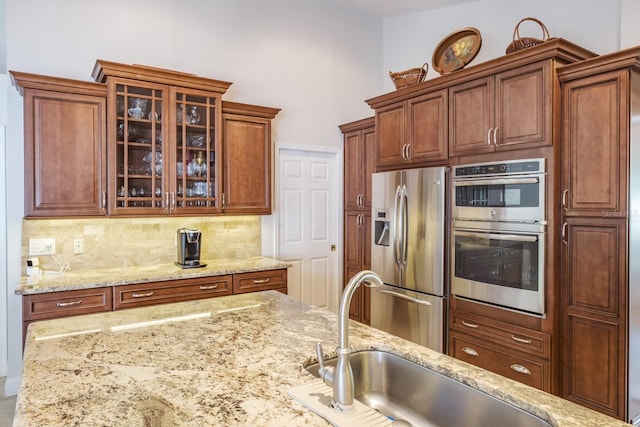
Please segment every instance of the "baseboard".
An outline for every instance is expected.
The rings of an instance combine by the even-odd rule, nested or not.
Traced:
[[[6,397],[13,396],[17,395],[19,390],[21,381],[21,377],[20,376],[12,378],[8,377],[7,376],[5,383],[5,388],[4,393]]]

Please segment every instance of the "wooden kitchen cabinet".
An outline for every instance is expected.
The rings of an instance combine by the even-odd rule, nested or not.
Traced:
[[[95,288],[26,295],[22,296],[23,340],[23,346],[27,330],[29,324],[34,321],[43,320],[87,314],[109,311],[112,310],[112,287],[104,287],[102,288]]]
[[[563,378],[562,397],[619,419],[636,424],[640,419],[640,392],[634,385],[640,383],[640,369],[634,361],[640,359],[640,313],[633,309],[640,304],[640,278],[634,265],[640,254],[637,242],[632,237],[637,231],[638,215],[634,208],[640,201],[635,187],[639,184],[633,172],[640,166],[633,153],[640,147],[640,136],[634,128],[633,120],[640,110],[639,48],[633,48],[561,68],[558,72],[561,84],[563,121],[561,188],[562,193],[560,210],[562,224],[561,275],[561,311],[563,335]]]
[[[478,315],[451,309],[450,320],[449,345],[449,354],[455,357],[494,372],[548,392],[552,390],[551,367],[551,339],[550,334]]]
[[[376,137],[376,157],[375,162],[376,170],[384,170],[399,169],[437,163],[444,161],[448,158],[448,127],[447,90],[445,89],[412,98],[376,109],[375,121]]]
[[[233,291],[232,285],[233,281],[233,275],[218,276],[157,282],[134,284],[136,285],[126,285],[114,286],[113,290],[114,296],[113,301],[114,305],[113,310],[166,303],[193,300],[227,295],[231,295]]]
[[[271,214],[272,191],[271,122],[279,111],[279,109],[227,102],[223,102],[223,165],[224,191],[222,195],[222,208],[224,213]]]
[[[102,84],[50,77],[11,71],[13,83],[24,97],[25,197],[25,217],[95,216],[104,216],[106,212],[106,129],[104,124],[106,116],[106,86]]]
[[[110,172],[108,187],[109,215],[187,215],[220,213],[221,177],[220,173],[222,105],[221,97],[231,83],[208,79],[189,74],[144,66],[120,64],[98,59],[92,74],[95,80],[107,84],[109,101],[107,122]]]
[[[341,125],[340,128],[343,133],[345,155],[344,166],[345,185],[344,190],[345,197],[344,226],[344,282],[342,286],[346,286],[350,279],[361,270],[371,269],[371,213],[372,179],[375,157],[374,152],[376,134],[375,121],[372,117]],[[370,324],[370,288],[361,285],[355,292],[350,305],[350,318],[366,324]]]
[[[279,270],[262,271],[258,272],[236,273],[233,277],[233,294],[271,290],[275,290],[285,294],[287,294],[287,269],[277,269]]]
[[[531,148],[552,145],[553,141],[552,125],[554,108],[555,81],[552,60],[545,60],[456,85],[449,88],[450,142],[450,155],[455,156],[524,148]]]

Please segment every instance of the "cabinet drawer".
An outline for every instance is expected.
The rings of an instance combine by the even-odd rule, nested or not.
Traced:
[[[23,321],[30,321],[94,313],[108,311],[112,311],[112,288],[110,287],[79,290],[29,295],[23,296]]]
[[[504,346],[540,357],[547,359],[550,358],[550,338],[549,334],[513,325],[508,324],[498,321],[468,314],[462,314],[452,311],[451,320],[451,329],[493,342],[499,345]]]
[[[253,292],[268,290],[286,290],[287,286],[287,269],[282,269],[280,270],[276,270],[257,272],[235,274],[233,282],[233,294]]]
[[[450,336],[449,351],[451,356],[496,373],[550,393],[550,362],[543,359],[516,352],[512,352],[504,347],[494,347],[485,341],[481,343],[463,334],[452,332]]]
[[[114,309],[120,309],[174,302],[192,300],[225,295],[230,295],[232,292],[232,275],[219,276],[191,279],[187,279],[131,285],[114,286]]]

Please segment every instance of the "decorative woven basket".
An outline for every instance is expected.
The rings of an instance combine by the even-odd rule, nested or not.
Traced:
[[[540,44],[547,40],[550,37],[549,32],[545,25],[539,20],[535,18],[531,17],[526,17],[519,21],[514,30],[513,39],[512,43],[507,46],[506,53],[508,54]],[[539,39],[531,37],[521,37],[519,31],[519,26],[526,21],[532,21],[536,23],[541,27],[543,34],[543,38]]]
[[[428,64],[426,63],[421,67],[408,69],[408,70],[397,72],[389,72],[390,77],[392,80],[397,90],[398,89],[417,84],[425,81],[428,69]]]

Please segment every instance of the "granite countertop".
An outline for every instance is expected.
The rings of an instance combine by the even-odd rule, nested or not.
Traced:
[[[157,264],[141,267],[137,266],[75,271],[70,271],[60,274],[43,274],[39,276],[23,276],[20,284],[14,292],[19,295],[23,295],[122,285],[213,276],[288,268],[290,264],[268,257],[253,257],[248,258],[213,260],[204,260],[200,262],[208,264],[204,267],[184,269],[179,267],[173,263],[165,264]]]
[[[47,425],[118,426],[326,426],[327,422],[288,397],[290,387],[308,383],[314,379],[303,367],[315,359],[314,344],[322,340],[328,357],[337,344],[337,316],[327,310],[308,306],[275,290],[36,322],[30,325],[25,348],[23,378],[17,401],[14,427]],[[376,349],[393,352],[513,404],[542,418],[559,427],[629,426],[624,423],[517,382],[505,378],[370,327],[351,321],[350,326],[350,343],[353,350]]]

